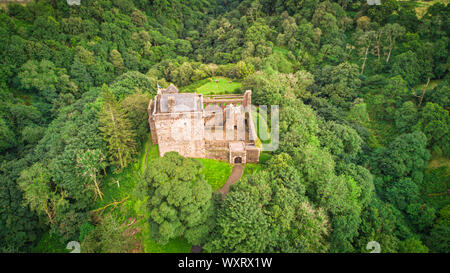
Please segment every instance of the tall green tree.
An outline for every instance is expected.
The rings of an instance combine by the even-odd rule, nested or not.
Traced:
[[[37,213],[45,216],[50,224],[54,223],[58,211],[68,204],[66,197],[67,194],[62,190],[52,186],[51,175],[45,166],[39,163],[36,163],[28,169],[23,170],[18,180],[19,187],[23,192],[24,204]]]
[[[102,218],[100,223],[93,229],[88,232],[83,238],[81,242],[81,253],[125,253],[130,252],[137,243],[134,239],[130,232],[126,232],[126,227],[122,224],[109,213]]]
[[[30,210],[29,206],[24,205],[23,192],[18,185],[17,179],[20,175],[21,171],[27,167],[26,159],[3,161],[0,164],[0,248],[0,252],[4,253],[11,252],[28,252],[38,239],[43,227],[40,223],[36,213]]]
[[[0,140],[1,138],[0,147],[0,152],[2,152],[7,149],[13,147],[14,147],[17,142],[14,133],[6,123],[4,119],[0,116]]]
[[[436,222],[430,232],[429,236],[427,236],[426,242],[429,247],[433,252],[438,253],[448,253],[450,250],[450,205],[446,205],[446,206],[442,208],[439,212],[439,216]]]
[[[428,139],[429,143],[431,147],[436,146],[441,150],[443,154],[448,155],[450,154],[450,150],[449,146],[450,140],[450,116],[448,111],[437,104],[428,101],[421,111],[419,120],[417,126],[419,128],[425,133]]]
[[[417,183],[421,183],[423,176],[423,170],[426,165],[426,161],[430,158],[430,154],[426,147],[427,139],[423,132],[416,131],[409,134],[403,134],[399,136],[379,155],[381,157],[376,162],[378,162],[377,171],[381,171],[385,175],[394,178],[410,177]]]
[[[363,62],[361,66],[361,74],[364,74],[364,71],[366,64],[369,52],[373,45],[371,45],[375,42],[376,36],[376,32],[374,31],[368,31],[362,32],[364,31],[360,31],[356,33],[357,40],[356,38],[356,44],[359,48],[359,55],[361,55],[363,60]]]
[[[149,94],[143,93],[139,91],[139,92],[129,95],[123,99],[120,103],[128,118],[132,126],[132,129],[136,134],[138,141],[142,142],[145,141],[145,137],[148,136],[149,131],[148,118],[148,105],[151,98]]]
[[[414,238],[410,238],[400,243],[399,250],[400,253],[428,253],[429,251],[428,247],[424,246],[420,239]]]
[[[100,197],[101,200],[103,200],[103,194],[100,188],[100,172],[105,170],[105,168],[107,165],[105,157],[101,151],[96,149],[92,150],[88,149],[88,150],[82,153],[78,154],[77,159],[77,166],[80,170],[81,175],[94,184],[88,188],[92,188],[95,193],[95,198]]]
[[[171,239],[183,236],[191,243],[195,245],[204,243],[208,237],[212,227],[213,223],[214,204],[213,203],[211,186],[207,183],[201,173],[202,166],[200,162],[195,159],[184,158],[175,152],[169,152],[162,157],[154,160],[146,171],[139,184],[137,190],[141,198],[149,197],[146,202],[150,229],[150,235],[151,239],[160,244],[165,244]]]
[[[103,84],[102,91],[100,96],[102,101],[102,108],[99,114],[100,129],[102,132],[105,140],[108,144],[108,148],[112,164],[113,163],[118,163],[121,169],[127,166],[136,150],[135,134],[132,130],[131,124],[124,111],[110,90],[107,85]]]
[[[403,36],[405,33],[405,28],[402,26],[396,23],[392,24],[386,24],[383,28],[383,33],[384,37],[383,42],[386,56],[386,63],[389,63],[391,56],[392,51],[399,37]],[[391,1],[393,0],[388,0]]]

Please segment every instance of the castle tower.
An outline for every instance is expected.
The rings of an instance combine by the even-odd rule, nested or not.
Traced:
[[[251,90],[246,90],[244,94],[244,96],[242,106],[244,107],[251,106],[251,92],[252,94]]]

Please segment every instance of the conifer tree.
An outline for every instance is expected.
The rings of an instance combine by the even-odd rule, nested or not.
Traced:
[[[136,150],[135,134],[132,129],[131,123],[115,97],[106,84],[104,84],[101,93],[102,107],[99,118],[100,124],[100,129],[106,142],[108,143],[108,148],[111,162],[114,163],[119,164],[122,169],[127,166]]]

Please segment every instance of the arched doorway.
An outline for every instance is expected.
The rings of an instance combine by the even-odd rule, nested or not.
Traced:
[[[242,158],[240,157],[235,157],[234,162],[235,164],[239,164],[242,163]]]

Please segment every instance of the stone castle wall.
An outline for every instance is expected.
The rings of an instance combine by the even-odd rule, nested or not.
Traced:
[[[150,133],[151,131],[152,144],[154,145],[158,144],[157,134],[154,115],[155,106],[155,102],[152,100],[150,100],[147,111],[148,113],[149,121]]]
[[[203,120],[201,112],[193,112],[189,113],[174,113],[160,114],[154,117],[155,130],[157,133],[157,142],[159,146],[160,155],[163,156],[166,152],[175,151],[181,155],[187,157],[205,157],[204,126]]]
[[[247,162],[251,163],[255,163],[259,161],[260,151],[260,149],[254,146],[252,147],[247,146],[246,149],[246,153],[247,159],[246,157]]]

